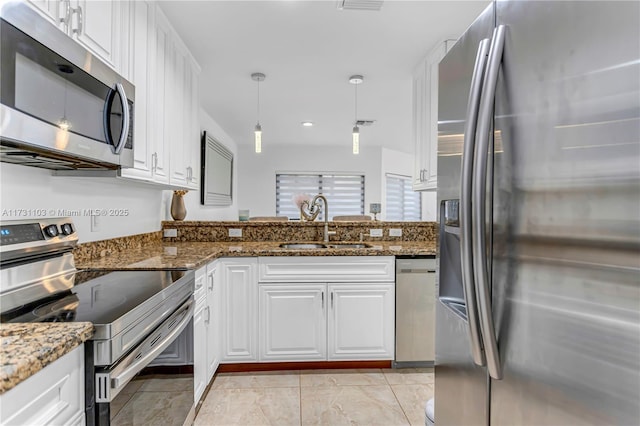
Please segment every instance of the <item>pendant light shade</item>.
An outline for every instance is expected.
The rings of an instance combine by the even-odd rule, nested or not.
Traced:
[[[359,154],[359,129],[357,125],[353,127],[352,136],[352,148],[353,154]]]
[[[257,153],[261,153],[262,151],[262,131],[260,123],[256,124],[254,132],[255,136],[255,152]]]
[[[255,153],[262,153],[262,130],[259,119],[260,119],[260,82],[264,80],[266,76],[262,73],[253,73],[251,76],[252,80],[256,81],[258,83],[257,96],[257,123],[254,129],[255,145]]]
[[[349,83],[355,85],[355,109],[354,126],[352,130],[352,150],[353,154],[359,154],[360,138],[357,115],[357,86],[363,82],[363,75],[352,75],[349,79]]]

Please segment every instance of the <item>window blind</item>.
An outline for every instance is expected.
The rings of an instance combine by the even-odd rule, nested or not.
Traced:
[[[421,200],[420,193],[412,190],[411,177],[390,174],[386,174],[386,211],[385,220],[392,221],[421,221]]]
[[[332,174],[276,174],[276,216],[288,216],[291,219],[300,219],[300,212],[294,201],[294,197],[300,194],[308,194],[311,198],[318,194],[324,195],[327,199],[329,206],[330,221],[336,215],[364,215],[364,175]],[[324,220],[324,207],[320,216],[320,220]]]

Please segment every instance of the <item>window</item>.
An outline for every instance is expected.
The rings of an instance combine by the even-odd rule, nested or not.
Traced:
[[[421,198],[420,193],[412,190],[412,183],[410,177],[390,174],[386,174],[386,211],[385,220],[390,221],[421,221]]]
[[[294,196],[302,193],[308,194],[312,197],[318,194],[324,195],[327,199],[329,206],[330,220],[333,216],[342,215],[364,215],[364,175],[328,174],[276,174],[276,215],[289,217],[291,219],[300,219],[300,212],[293,200]],[[319,218],[324,221],[324,206]]]

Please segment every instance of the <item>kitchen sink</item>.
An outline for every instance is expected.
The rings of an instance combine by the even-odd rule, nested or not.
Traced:
[[[369,244],[363,243],[336,243],[334,244],[329,244],[328,247],[331,248],[356,249],[370,248],[373,247]]]
[[[290,249],[324,249],[328,247],[324,244],[316,243],[284,243],[279,245],[281,248]]]

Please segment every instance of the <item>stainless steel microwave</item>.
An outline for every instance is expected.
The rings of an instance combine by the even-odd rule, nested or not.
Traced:
[[[95,170],[114,169],[133,166],[134,86],[104,63],[22,2],[5,2],[0,10],[0,41],[1,45],[0,86],[0,161],[57,170]]]

